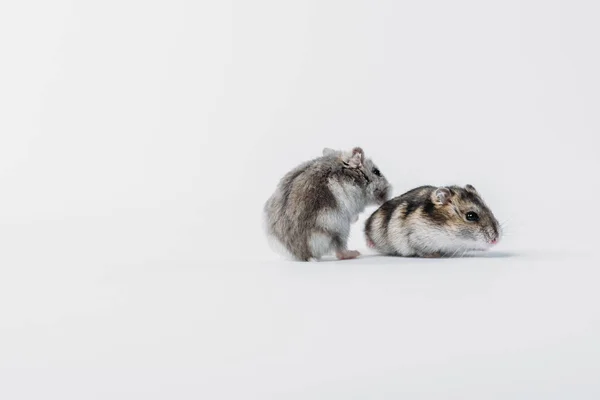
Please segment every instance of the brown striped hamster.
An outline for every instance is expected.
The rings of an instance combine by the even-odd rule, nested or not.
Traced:
[[[368,246],[383,254],[405,256],[429,257],[452,256],[472,250],[486,250],[498,242],[501,236],[501,228],[496,218],[473,186],[467,184],[464,188],[457,186],[441,187],[425,186],[414,189],[385,203],[368,218],[365,224],[365,233]]]
[[[300,261],[316,260],[334,251],[338,259],[351,259],[360,255],[359,251],[347,250],[347,244],[351,224],[358,220],[358,215],[369,205],[382,204],[389,199],[391,188],[387,180],[371,160],[366,158],[362,149],[358,147],[349,152],[324,149],[322,156],[302,164],[285,175],[278,184],[275,192],[265,204],[264,211],[267,232],[271,244]]]

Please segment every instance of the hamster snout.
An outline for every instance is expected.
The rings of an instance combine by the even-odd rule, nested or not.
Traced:
[[[375,190],[374,193],[375,199],[378,205],[382,205],[383,204],[390,199],[391,191],[391,187],[387,186],[389,187],[383,188],[385,189]]]

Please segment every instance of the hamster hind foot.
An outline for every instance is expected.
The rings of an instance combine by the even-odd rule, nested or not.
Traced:
[[[355,250],[342,250],[336,252],[336,257],[340,260],[345,260],[357,258],[359,255],[360,257],[360,252],[359,252]]]

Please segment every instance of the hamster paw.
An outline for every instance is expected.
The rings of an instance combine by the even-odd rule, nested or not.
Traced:
[[[373,241],[369,239],[367,239],[367,243],[366,241],[368,247],[372,249],[375,248],[375,245]]]
[[[344,250],[336,252],[336,255],[339,260],[345,260],[357,258],[361,254],[357,251],[353,250]]]

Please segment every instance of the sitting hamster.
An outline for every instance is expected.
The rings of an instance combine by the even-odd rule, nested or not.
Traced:
[[[358,220],[358,214],[371,204],[383,204],[389,197],[391,188],[388,182],[371,160],[366,158],[362,149],[357,147],[348,153],[325,148],[322,156],[301,165],[289,172],[281,179],[275,192],[266,203],[264,209],[267,233],[272,242],[280,245],[297,260],[306,261],[319,258],[334,251],[338,259],[350,259],[361,255],[358,251],[347,250],[347,243],[351,224]]]
[[[365,233],[368,246],[383,254],[405,256],[432,257],[451,256],[471,250],[485,250],[497,243],[501,235],[501,228],[495,217],[473,186],[467,184],[464,188],[456,186],[444,187],[423,186],[412,190],[385,203],[368,218],[365,225]]]

